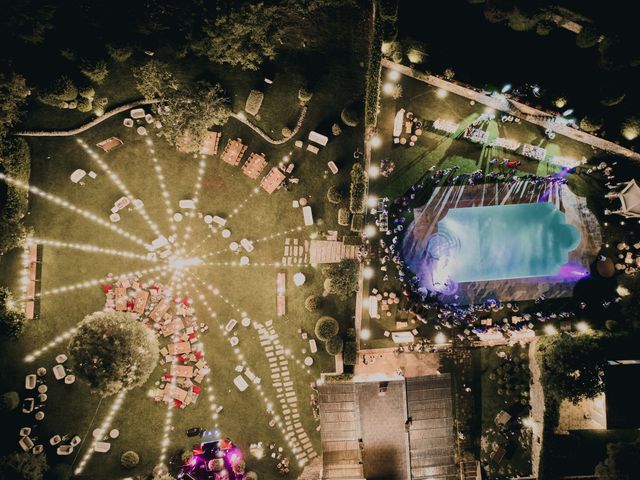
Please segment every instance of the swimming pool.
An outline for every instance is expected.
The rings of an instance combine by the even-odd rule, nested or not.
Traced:
[[[436,283],[451,281],[458,283],[465,282],[497,280],[557,275],[568,261],[569,252],[580,244],[580,234],[578,228],[566,222],[564,213],[558,210],[549,202],[518,204],[450,209],[444,218],[437,223],[437,232],[427,242],[427,256]]]

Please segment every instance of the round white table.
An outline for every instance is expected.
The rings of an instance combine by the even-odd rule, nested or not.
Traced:
[[[249,317],[243,317],[241,321],[241,325],[244,327],[249,327],[251,323],[251,321]]]
[[[213,217],[211,215],[207,214],[208,215],[205,215],[203,219],[206,224],[209,225],[213,222]]]
[[[67,375],[64,379],[65,384],[73,384],[75,381],[75,376],[71,374],[69,375]]]
[[[42,421],[45,417],[45,413],[42,411],[38,411],[35,415],[35,419],[38,421]]]
[[[140,135],[146,135],[147,131],[145,127],[143,126],[139,126],[136,131]]]
[[[104,437],[104,433],[103,429],[99,428],[95,428],[92,433],[92,437],[96,440],[100,440]]]
[[[42,376],[46,375],[46,368],[42,367],[39,367],[37,370],[37,375],[40,377],[44,377]]]
[[[229,244],[229,248],[234,252],[238,251],[239,247],[239,245],[238,243],[234,241]]]
[[[120,220],[120,216],[118,213],[114,213],[109,216],[110,221],[116,223],[114,222],[118,222]]]
[[[225,238],[229,238],[231,235],[231,231],[229,229],[226,229],[222,230],[222,237]]]
[[[306,366],[310,366],[313,365],[314,361],[312,357],[308,356],[304,358],[304,363]]]
[[[183,215],[181,213],[177,212],[173,215],[173,217],[174,221],[179,222],[183,219]]]
[[[46,385],[43,384],[38,386],[38,393],[46,393],[48,389],[47,385]]]
[[[112,429],[109,433],[109,437],[112,439],[114,439],[118,438],[120,433],[118,429]]]
[[[240,265],[248,265],[249,263],[249,257],[245,256],[242,256],[240,259]]]

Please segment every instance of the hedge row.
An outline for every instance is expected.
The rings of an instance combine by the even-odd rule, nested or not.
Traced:
[[[382,67],[381,63],[382,55],[381,49],[382,49],[383,36],[382,25],[379,15],[375,16],[369,55],[369,61],[366,84],[365,101],[365,123],[366,127],[373,127],[376,123],[380,97],[380,79]]]
[[[7,184],[6,196],[0,203],[0,255],[19,245],[26,235],[26,231],[21,219],[26,215],[28,206],[28,199],[26,191]],[[28,144],[24,139],[8,138],[0,145],[0,171],[21,182],[28,183],[30,172],[30,154]]]
[[[351,179],[350,190],[350,201],[349,208],[351,213],[356,214],[363,214],[365,210],[365,196],[367,180],[367,176],[361,163],[355,163],[352,168],[350,174]]]

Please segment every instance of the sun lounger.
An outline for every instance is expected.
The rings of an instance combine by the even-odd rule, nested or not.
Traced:
[[[36,384],[36,380],[37,378],[35,374],[30,374],[25,377],[25,387],[27,390],[31,390],[35,388]]]
[[[18,443],[22,450],[26,452],[30,450],[34,445],[33,441],[29,438],[31,437],[26,436],[26,437],[21,438]]]
[[[105,453],[109,451],[111,447],[111,444],[107,442],[95,442],[94,445],[94,451],[100,453]]]
[[[64,369],[63,365],[57,364],[59,365],[54,366],[52,370],[56,379],[56,380],[60,380],[64,378],[66,375],[65,369]]]

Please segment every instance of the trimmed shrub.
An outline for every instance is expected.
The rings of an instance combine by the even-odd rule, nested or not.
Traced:
[[[344,198],[342,193],[339,188],[333,185],[327,190],[327,192],[326,196],[328,201],[332,204],[337,205],[343,202]]]
[[[81,73],[94,82],[100,84],[105,80],[109,73],[106,62],[103,60],[85,60],[81,62],[80,69]]]
[[[616,332],[619,328],[619,323],[615,320],[610,319],[605,321],[605,327],[608,331],[612,332]]]
[[[589,48],[597,44],[599,40],[601,35],[597,28],[592,24],[585,24],[580,31],[575,38],[576,45],[580,48]]]
[[[79,90],[79,96],[88,99],[93,99],[95,96],[95,90],[92,86],[87,86],[80,89]]]
[[[316,295],[309,295],[305,300],[304,305],[306,310],[310,312],[316,312],[321,308],[322,304],[322,299],[320,296]]]
[[[351,179],[350,190],[350,202],[349,209],[351,213],[358,214],[364,213],[365,209],[365,198],[364,198],[367,180],[367,176],[361,163],[355,163],[352,168],[350,174]]]
[[[346,208],[340,208],[338,211],[338,224],[342,226],[347,226],[349,225],[350,213],[348,209]]]
[[[344,343],[343,352],[343,363],[346,365],[355,365],[357,362],[357,353],[356,342],[351,340]]]
[[[624,99],[626,95],[624,92],[618,92],[616,93],[612,93],[603,97],[600,101],[601,104],[608,107],[617,105],[621,103]]]
[[[356,332],[355,328],[351,327],[348,327],[346,331],[346,339],[349,340],[355,340],[356,336]]]
[[[133,52],[132,48],[127,46],[120,46],[109,44],[106,47],[107,52],[112,59],[118,62],[123,62],[130,58]]]
[[[127,451],[122,454],[120,461],[123,468],[127,469],[131,469],[138,465],[139,461],[139,456],[136,452],[132,451]]]
[[[560,109],[565,107],[567,103],[567,101],[566,97],[562,96],[559,96],[553,100],[553,103],[555,107]]]
[[[305,87],[301,87],[298,92],[298,98],[301,103],[301,104],[305,104],[310,101],[313,95],[312,93],[308,91]]]
[[[335,123],[332,126],[332,133],[334,136],[338,136],[342,133],[342,129],[339,124]]]
[[[350,227],[352,232],[362,232],[364,228],[364,216],[361,214],[354,214],[351,219],[351,225]]]
[[[334,318],[327,316],[323,316],[318,319],[316,323],[314,332],[317,338],[322,341],[326,341],[333,337],[337,335],[339,331],[339,326],[338,322]]]
[[[447,80],[452,80],[455,76],[455,70],[452,68],[446,68],[443,73],[443,78]]]
[[[595,132],[602,128],[603,122],[601,118],[594,117],[590,116],[586,116],[581,119],[579,124],[580,128],[586,132]]]
[[[246,473],[246,479],[249,480],[258,480],[258,475],[257,473],[253,471],[250,471]]]
[[[359,264],[357,260],[351,259],[344,259],[337,263],[330,264],[322,269],[322,273],[330,280],[330,291],[338,296],[341,300],[346,300],[358,290],[358,280]]]
[[[3,393],[0,397],[0,412],[6,412],[11,411],[16,409],[20,403],[20,398],[17,392],[13,391]]]
[[[43,90],[38,98],[43,103],[60,108],[63,108],[64,103],[75,99],[78,95],[78,89],[70,78],[66,76],[61,76],[48,88]]]
[[[550,34],[554,29],[556,25],[551,21],[549,20],[542,20],[536,24],[536,33],[541,36],[546,36]]]
[[[327,353],[334,356],[342,353],[344,344],[342,338],[338,336],[334,336],[326,341],[325,346]]]
[[[634,117],[627,117],[622,123],[620,132],[624,138],[630,141],[636,139],[640,134],[640,117]]]
[[[290,128],[286,127],[284,127],[283,129],[282,127],[281,133],[282,137],[286,138],[290,138],[292,136],[292,132]]]
[[[245,104],[245,111],[254,116],[257,115],[260,109],[263,102],[264,97],[264,93],[260,91],[253,89],[255,90],[251,90]]]
[[[344,124],[350,127],[356,127],[359,122],[357,113],[353,109],[344,108],[341,113],[341,119]]]
[[[89,112],[91,111],[93,107],[93,103],[91,99],[89,98],[80,97],[77,103],[77,107],[78,111],[83,112]]]

